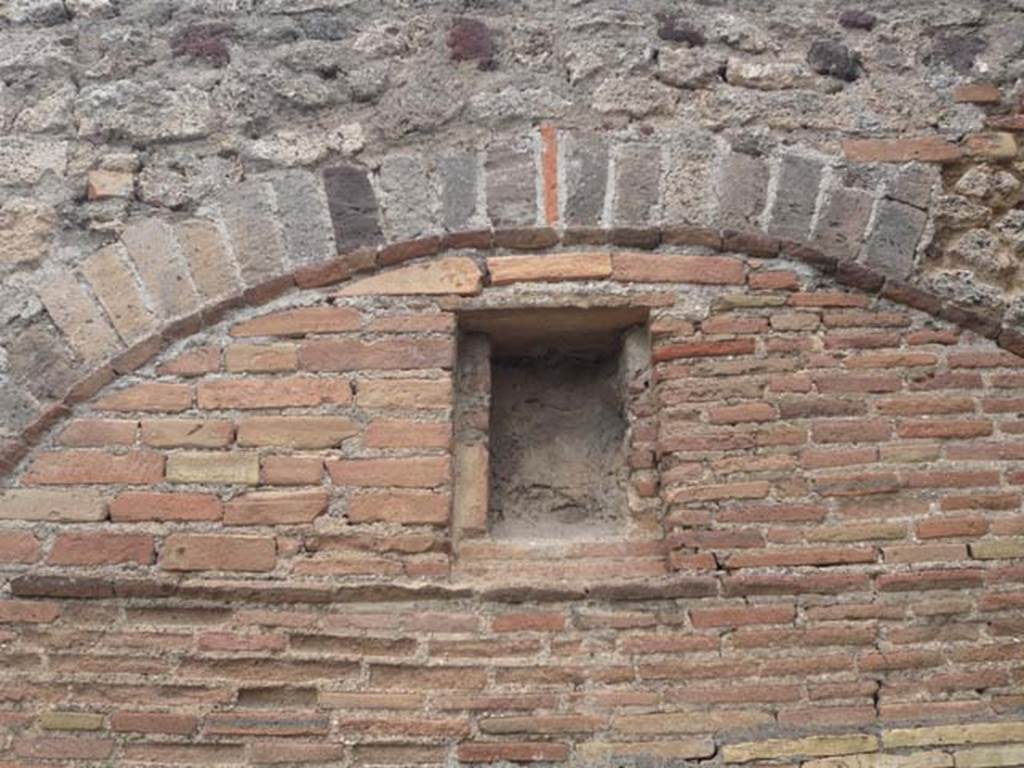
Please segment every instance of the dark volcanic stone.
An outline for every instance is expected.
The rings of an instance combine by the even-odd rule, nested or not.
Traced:
[[[854,29],[871,30],[875,25],[877,21],[877,17],[873,14],[867,11],[859,9],[848,9],[843,11],[839,18],[840,25],[846,28]]]
[[[945,63],[961,74],[971,70],[978,55],[987,48],[987,42],[978,35],[967,33],[953,33],[940,36],[935,40],[928,58],[928,63]]]
[[[232,27],[224,23],[212,22],[191,24],[178,31],[170,41],[171,50],[176,56],[187,55],[195,59],[203,59],[218,67],[226,65],[230,60],[230,54],[224,38],[232,32]]]
[[[697,47],[705,45],[706,39],[702,31],[695,25],[687,21],[677,14],[660,13],[655,15],[659,22],[658,37],[663,40],[674,42],[683,42],[692,47]]]
[[[449,31],[447,39],[447,43],[450,50],[450,57],[454,62],[475,60],[481,70],[493,69],[495,65],[494,57],[496,48],[492,31],[483,22],[474,19],[462,18],[455,21]]]
[[[860,69],[860,59],[858,54],[843,44],[824,40],[819,40],[813,44],[807,56],[807,61],[812,70],[817,73],[831,76],[851,83],[858,78]]]

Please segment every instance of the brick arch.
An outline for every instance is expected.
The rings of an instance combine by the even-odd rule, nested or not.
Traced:
[[[515,547],[480,534],[455,555],[447,547],[454,525],[443,506],[383,520],[377,509],[345,510],[356,531],[313,527],[331,494],[361,493],[351,454],[324,448],[338,463],[284,487],[244,466],[245,478],[208,475],[197,461],[172,478],[143,455],[257,453],[233,433],[199,451],[177,445],[139,452],[137,433],[102,455],[128,457],[94,494],[57,475],[106,469],[77,462],[97,444],[35,452],[17,490],[0,493],[0,513],[17,521],[4,529],[10,599],[0,600],[0,620],[60,631],[78,622],[110,621],[134,643],[140,634],[156,646],[147,659],[106,649],[98,686],[76,685],[65,712],[32,697],[14,748],[103,759],[230,759],[333,760],[404,740],[410,755],[437,763],[536,760],[584,765],[624,759],[722,759],[728,765],[946,745],[951,722],[964,741],[1020,742],[1019,723],[1007,719],[997,692],[1010,687],[1020,649],[1001,638],[1013,631],[1020,576],[1014,443],[988,441],[978,422],[1010,424],[1015,401],[971,382],[1005,376],[1004,392],[1021,388],[1020,359],[993,350],[995,326],[855,264],[759,233],[686,226],[629,230],[516,228],[471,232],[354,252],[262,290],[250,306],[234,305],[196,333],[229,343],[256,338],[295,342],[299,374],[329,379],[341,406],[355,393],[332,361],[351,348],[333,311],[362,306],[404,311],[410,285],[418,302],[486,299],[565,280],[587,300],[608,295],[647,296],[653,306],[701,295],[692,316],[668,314],[652,323],[655,360],[677,399],[657,410],[682,412],[679,429],[639,448],[636,477],[641,483],[655,451],[667,480],[662,535],[533,550],[517,562]],[[847,344],[850,356],[894,355],[896,369],[957,356],[951,388],[968,387],[975,417],[965,418],[962,393],[917,390],[903,403],[887,367],[797,370],[768,366],[813,335]],[[176,350],[138,369],[140,382],[101,393],[96,412],[142,413],[136,394],[151,398],[155,421],[189,409],[180,380],[143,389],[161,375],[204,384],[292,374],[231,373],[201,362],[190,370]],[[228,691],[215,701],[168,702],[161,710],[102,700],[104,685],[137,684],[140,668],[179,691],[200,681]],[[720,470],[753,477],[691,481],[678,457],[695,448],[686,410],[699,411],[704,443],[726,444],[754,466]],[[909,423],[911,447],[883,458],[874,447],[880,418],[856,424],[860,411],[818,411],[834,400],[884,402]],[[30,653],[14,656],[44,683],[78,682],[96,660],[42,641],[52,667],[33,673]],[[443,495],[451,474],[435,461],[401,465],[420,496]],[[312,294],[333,319],[318,332],[288,326]],[[780,375],[763,397],[744,388],[753,361]],[[450,345],[423,345],[413,369],[449,366]],[[798,428],[826,421],[806,456],[793,453]],[[347,430],[329,398],[315,416],[323,429]],[[931,438],[949,442],[958,453],[938,459],[920,444]],[[139,489],[190,499],[169,512]],[[921,402],[943,431],[922,431]],[[196,622],[166,633],[169,612]],[[84,726],[97,732],[80,738],[47,734]],[[332,553],[355,548],[362,571]],[[955,318],[971,330],[960,335],[934,316]],[[797,471],[770,461],[786,455],[804,462]],[[60,467],[45,458],[66,450],[72,458]],[[393,473],[369,484],[389,487],[403,476]],[[588,665],[568,661],[581,651],[595,656]],[[276,494],[270,517],[260,493]]]
[[[806,241],[783,240],[764,231],[724,229],[693,225],[636,227],[517,227],[466,230],[373,246],[361,246],[331,258],[294,267],[286,273],[265,278],[257,275],[247,287],[238,286],[235,294],[217,298],[183,317],[170,316],[160,328],[154,319],[154,331],[107,359],[109,344],[89,331],[90,324],[105,324],[103,316],[89,317],[89,312],[101,312],[99,305],[86,303],[84,294],[75,294],[61,311],[67,313],[72,344],[82,345],[81,354],[98,361],[57,402],[49,404],[17,437],[0,443],[0,476],[10,474],[31,449],[78,404],[86,401],[120,377],[151,361],[170,345],[217,323],[237,309],[262,305],[290,291],[326,287],[415,259],[442,257],[447,253],[470,251],[481,254],[603,247],[655,250],[694,246],[712,252],[729,252],[757,258],[783,258],[804,262],[842,285],[918,309],[989,338],[1015,354],[1024,353],[1024,335],[1003,323],[1001,309],[965,306],[849,258],[825,251]],[[97,254],[104,266],[96,266],[95,275],[113,274],[118,280],[129,280],[128,275],[110,267],[108,260],[116,257],[107,249]],[[191,220],[179,225],[201,237],[215,237],[214,224]],[[157,221],[139,223],[133,232],[166,232],[166,225]],[[163,272],[158,278],[174,282],[174,276]],[[131,318],[123,318],[114,325],[132,322]]]

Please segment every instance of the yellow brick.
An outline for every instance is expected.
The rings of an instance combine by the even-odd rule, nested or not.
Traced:
[[[585,742],[577,745],[576,752],[579,758],[586,764],[603,764],[609,760],[625,758],[647,758],[659,761],[697,759],[711,757],[715,751],[714,741],[709,737],[643,742]]]
[[[103,724],[103,715],[92,713],[70,712],[54,711],[41,714],[38,721],[41,728],[48,730],[87,731],[99,730]]]
[[[971,554],[973,558],[981,560],[1008,559],[1024,557],[1024,536],[1006,539],[977,542],[970,545]]]
[[[23,520],[61,522],[90,522],[106,519],[107,511],[103,498],[98,492],[79,490],[59,490],[13,489],[0,492],[0,520]]]
[[[882,733],[883,748],[897,748],[933,745],[944,745],[1024,741],[1024,722],[942,726],[887,730]]]
[[[650,734],[703,733],[720,730],[747,728],[771,724],[774,719],[767,713],[755,710],[734,710],[712,713],[690,712],[661,713],[616,717],[612,724],[612,730],[622,733]]]
[[[872,735],[854,734],[832,736],[815,736],[791,740],[774,739],[757,742],[742,743],[724,746],[722,751],[725,763],[740,763],[758,760],[778,759],[799,756],[819,757],[874,752],[878,747],[876,737]]]
[[[953,768],[953,758],[950,754],[939,751],[929,751],[905,755],[896,755],[879,753],[863,754],[826,758],[802,763],[802,768]]]
[[[958,750],[955,754],[955,762],[956,768],[999,768],[1024,765],[1024,745],[1020,744],[989,747],[982,747],[964,750]]]
[[[230,452],[189,452],[171,454],[168,458],[166,469],[166,477],[169,482],[182,483],[202,483],[259,484],[259,462],[258,455],[254,453]]]

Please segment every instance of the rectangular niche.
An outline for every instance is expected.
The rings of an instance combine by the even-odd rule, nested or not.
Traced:
[[[477,310],[460,314],[460,350],[457,378],[454,518],[457,536],[483,535],[510,542],[578,541],[626,536],[631,521],[628,460],[631,406],[636,395],[649,389],[650,357],[647,310],[634,308]]]

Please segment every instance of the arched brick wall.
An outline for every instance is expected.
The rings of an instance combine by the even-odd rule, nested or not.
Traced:
[[[1014,4],[917,2],[861,11],[796,0],[786,17],[770,4],[479,4],[479,18],[455,16],[462,6],[329,2],[21,0],[0,8],[0,563],[0,766],[319,764],[355,766],[532,763],[611,766],[704,764],[879,768],[980,768],[1024,763],[1020,691],[1022,305],[1017,293],[1022,246],[1018,42],[1024,18]],[[625,523],[614,536],[505,538],[487,519],[488,420],[485,366],[468,365],[474,311],[567,309],[646,320],[641,374],[623,383]]]
[[[368,765],[541,761],[582,765],[710,759],[729,764],[773,760],[965,761],[1015,755],[1020,506],[1016,412],[1022,359],[991,340],[1013,345],[1013,333],[861,267],[765,236],[691,228],[630,230],[650,251],[607,244],[624,234],[585,230],[583,246],[542,227],[463,235],[440,255],[436,239],[374,251],[392,266],[336,284],[338,262],[295,278],[324,285],[259,294],[265,308],[236,307],[75,405],[16,468],[0,498],[2,557],[11,595],[0,602],[12,757],[180,764],[350,761]],[[507,542],[480,530],[460,534],[452,517],[456,312],[484,307],[641,306],[651,313],[653,399],[632,424],[630,493],[647,521],[640,534],[581,541]]]

